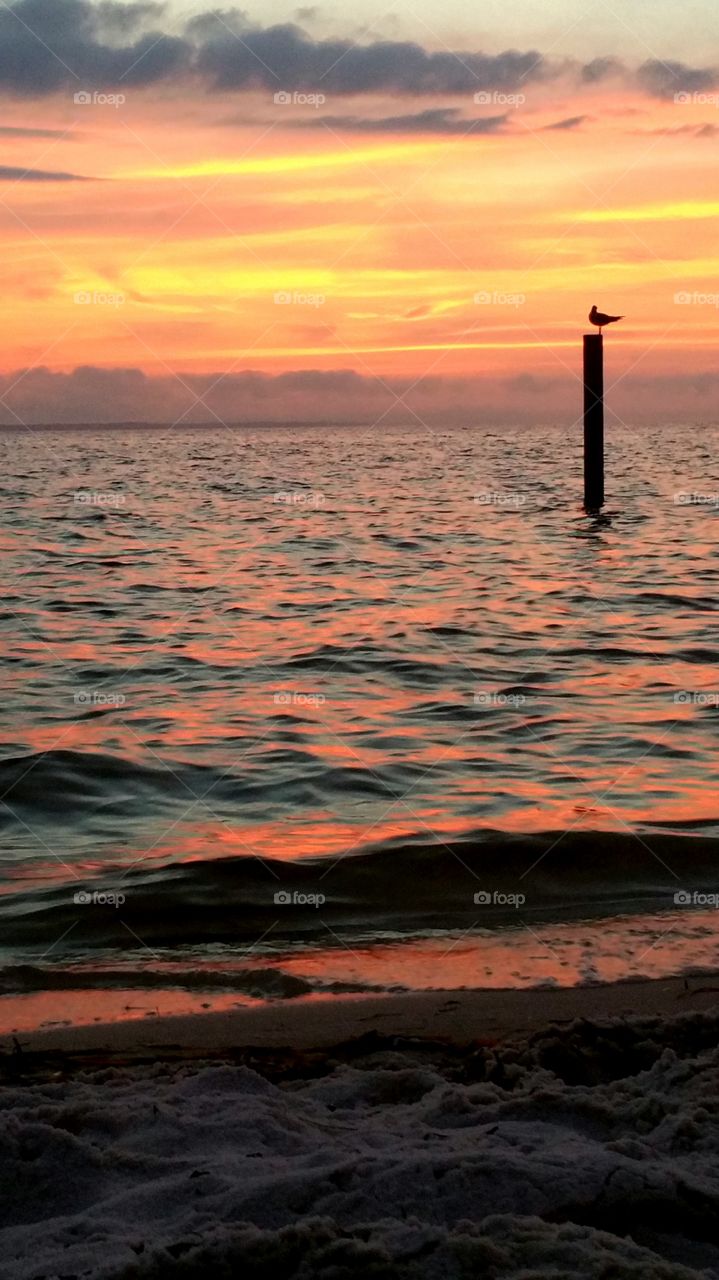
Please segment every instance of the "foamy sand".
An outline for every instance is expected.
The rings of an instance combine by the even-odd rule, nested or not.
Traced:
[[[574,1019],[626,1016],[666,1016],[711,1009],[719,1002],[719,973],[682,978],[633,981],[569,988],[502,989],[297,999],[228,1012],[133,1020],[111,1024],[47,1029],[18,1036],[26,1050],[60,1050],[159,1051],[169,1045],[198,1051],[246,1046],[295,1048],[301,1050],[322,1049],[376,1031],[382,1035],[452,1041],[458,1044],[501,1041],[511,1036],[530,1034],[550,1023],[567,1023]]]
[[[6,1086],[0,1089],[0,1251],[7,1280],[206,1280],[360,1280],[609,1280],[718,1280],[719,1264],[719,982],[713,975],[691,978],[577,989],[452,992],[288,1003],[236,1012],[47,1031],[21,1036],[22,1051],[2,1058]]]

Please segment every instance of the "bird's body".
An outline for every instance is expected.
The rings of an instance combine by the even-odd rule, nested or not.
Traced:
[[[604,326],[618,321],[625,317],[621,316],[609,315],[598,311],[596,305],[593,305],[588,317],[590,322],[598,327],[600,334]]]

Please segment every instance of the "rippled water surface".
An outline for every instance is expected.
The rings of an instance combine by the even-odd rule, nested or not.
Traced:
[[[685,886],[711,891],[719,820],[716,774],[719,733],[716,614],[719,471],[715,431],[668,427],[611,433],[606,513],[599,519],[581,512],[580,433],[332,429],[49,431],[0,435],[5,737],[0,768],[2,927],[6,963],[95,957],[105,947],[149,965],[155,947],[242,946],[307,942],[344,947],[356,931],[383,944],[449,930],[504,929],[516,903],[473,901],[476,893],[522,894],[522,920],[669,908]],[[123,893],[124,904],[74,902],[76,893]]]

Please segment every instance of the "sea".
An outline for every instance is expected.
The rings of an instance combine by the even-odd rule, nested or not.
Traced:
[[[413,422],[403,427],[312,425],[7,429],[0,434],[3,739],[0,758],[0,1032],[242,1006],[281,999],[330,1000],[382,991],[569,985],[709,971],[718,964],[719,853],[717,607],[719,576],[719,453],[716,427],[696,424],[612,425],[607,432],[607,503],[600,514],[583,511],[581,427],[436,427]]]

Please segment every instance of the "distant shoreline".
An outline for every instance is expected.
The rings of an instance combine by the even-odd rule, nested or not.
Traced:
[[[356,428],[368,428],[367,419],[337,421],[333,419],[324,420],[315,417],[303,420],[241,420],[228,422],[213,420],[176,423],[172,420],[160,421],[133,420],[112,422],[44,423],[0,423],[0,433],[27,434],[42,431],[98,431],[140,428],[144,430],[166,430],[179,431],[275,428],[286,429],[299,428],[335,429],[339,427]],[[401,429],[405,425],[412,425],[395,422],[390,426]],[[454,424],[460,426],[469,424]]]

